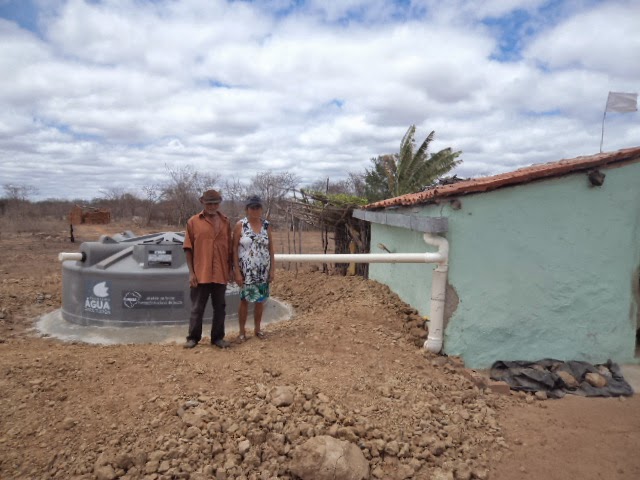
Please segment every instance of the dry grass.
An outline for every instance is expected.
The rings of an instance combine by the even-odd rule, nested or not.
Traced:
[[[22,233],[51,232],[58,232],[62,229],[68,229],[68,225],[63,220],[46,217],[38,217],[27,215],[19,215],[13,214],[0,217],[0,233],[11,233],[15,234]]]

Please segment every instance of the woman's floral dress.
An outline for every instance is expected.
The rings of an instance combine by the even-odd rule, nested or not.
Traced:
[[[241,221],[241,236],[239,242],[239,250],[238,254],[240,269],[244,279],[244,285],[240,294],[241,299],[251,302],[264,302],[269,296],[269,286],[268,279],[271,266],[268,233],[269,222],[262,219],[262,227],[259,233],[255,233],[251,227],[248,218],[244,217]]]

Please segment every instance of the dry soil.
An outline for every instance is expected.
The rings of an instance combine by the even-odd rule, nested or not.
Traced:
[[[96,240],[99,234],[123,231],[126,225],[76,227],[76,244],[69,243],[67,226],[54,222],[35,232],[0,232],[0,479],[86,478],[194,478],[294,478],[288,469],[293,450],[309,437],[325,433],[357,443],[370,464],[372,478],[611,479],[640,479],[640,402],[637,396],[626,399],[588,399],[570,396],[560,400],[539,401],[524,395],[499,395],[478,389],[466,378],[460,359],[431,356],[420,349],[420,317],[384,286],[361,278],[326,275],[306,267],[278,271],[272,294],[295,307],[293,319],[267,327],[267,340],[252,339],[223,351],[203,343],[191,351],[174,344],[99,346],[41,338],[33,328],[35,318],[61,306],[61,267],[56,258],[59,251],[75,251],[82,240]],[[272,393],[276,387],[288,387],[295,397],[292,404],[275,407]],[[308,234],[302,244],[308,253],[320,250],[319,234]],[[278,234],[279,252],[287,249],[286,235]]]

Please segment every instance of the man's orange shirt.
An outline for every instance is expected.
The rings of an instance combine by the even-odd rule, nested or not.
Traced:
[[[228,218],[219,211],[211,217],[205,216],[204,211],[193,216],[188,220],[183,249],[192,251],[194,272],[199,283],[213,283],[224,284],[228,282],[232,260],[231,228]]]

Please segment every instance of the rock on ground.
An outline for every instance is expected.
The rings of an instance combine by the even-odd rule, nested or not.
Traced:
[[[294,451],[292,462],[290,468],[292,472],[303,480],[366,480],[369,476],[369,465],[359,448],[350,442],[338,440],[329,436],[318,436],[308,440]]]

